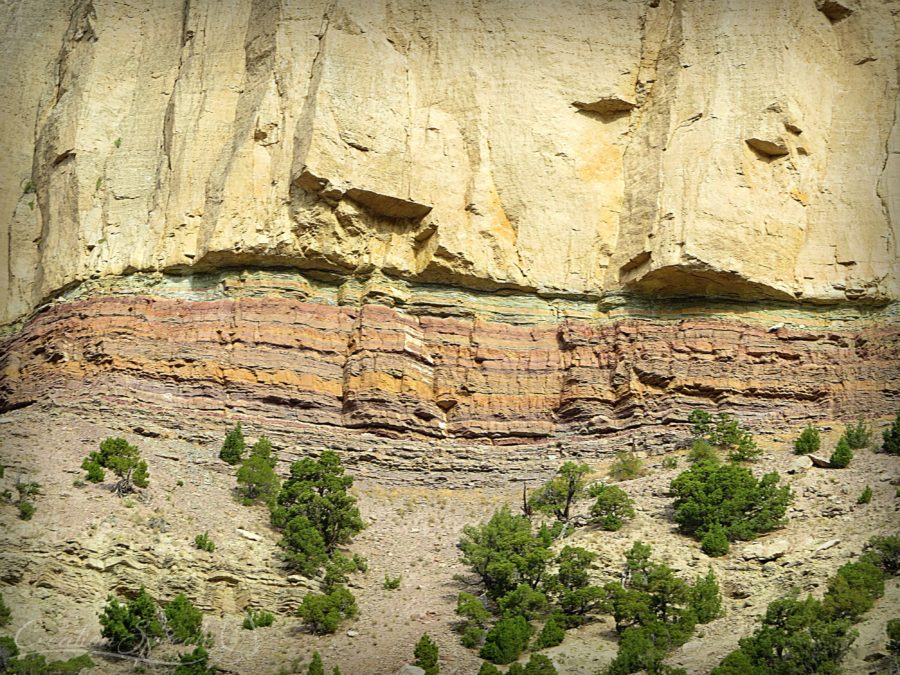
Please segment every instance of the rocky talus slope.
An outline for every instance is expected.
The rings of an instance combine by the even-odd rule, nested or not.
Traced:
[[[98,651],[96,674],[134,672],[133,661],[104,658],[97,617],[109,593],[131,593],[142,583],[153,596],[165,601],[182,591],[205,613],[205,628],[213,633],[212,660],[227,672],[272,675],[283,667],[302,674],[314,648],[347,675],[389,675],[412,660],[413,645],[426,630],[439,642],[443,675],[473,675],[481,662],[475,653],[462,647],[454,631],[456,596],[460,590],[476,591],[456,547],[463,525],[484,520],[502,503],[518,509],[521,484],[508,481],[519,473],[468,474],[469,487],[444,488],[439,474],[422,473],[398,482],[395,473],[369,463],[350,468],[366,527],[350,548],[368,557],[369,572],[354,577],[350,587],[359,600],[360,615],[331,637],[317,637],[304,632],[293,612],[313,583],[284,569],[265,508],[241,506],[235,497],[233,471],[217,458],[221,435],[199,442],[141,436],[122,426],[94,424],[73,413],[29,408],[0,416],[0,431],[11,460],[0,488],[10,487],[17,476],[43,485],[32,521],[16,521],[13,506],[0,504],[0,590],[13,611],[13,630],[23,645],[63,658],[87,649]],[[683,452],[660,446],[680,462],[677,468],[663,468],[658,457],[646,457],[647,476],[618,483],[637,503],[637,517],[614,534],[593,526],[579,527],[563,543],[586,547],[599,555],[591,578],[599,584],[619,576],[624,553],[637,538],[652,544],[656,557],[669,563],[682,578],[691,579],[713,567],[723,589],[725,615],[704,627],[669,659],[692,674],[708,672],[758,621],[768,603],[794,588],[819,596],[837,567],[855,556],[872,534],[897,532],[899,459],[861,449],[849,468],[837,471],[815,468],[788,450],[795,431],[758,436],[765,453],[755,471],[777,469],[796,495],[787,526],[754,542],[736,543],[724,558],[707,558],[695,541],[676,533],[667,485],[686,465]],[[110,492],[111,483],[74,485],[82,458],[106,436],[122,434],[139,446],[150,465],[150,487],[139,496],[121,500]],[[562,645],[546,651],[563,675],[593,675],[614,657],[617,641],[612,618],[605,617],[569,633]],[[843,664],[847,674],[881,672],[885,647],[884,625],[900,608],[900,584],[890,580],[885,595],[859,626],[860,634]],[[249,632],[240,628],[245,608],[266,609],[277,614],[273,627]],[[193,536],[206,531],[217,546],[213,554],[195,549]],[[548,458],[534,472],[536,479],[549,477],[563,458]],[[609,461],[589,458],[596,479],[605,479]],[[855,501],[866,484],[875,492],[871,504],[859,506]],[[384,575],[402,577],[399,590],[383,589]],[[841,427],[834,424],[823,445],[833,447]],[[165,647],[154,650],[155,658],[165,659]],[[576,512],[584,514],[590,502],[581,502]],[[244,427],[253,439],[257,430]]]

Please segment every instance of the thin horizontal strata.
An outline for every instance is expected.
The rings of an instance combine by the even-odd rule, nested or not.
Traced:
[[[664,321],[713,316],[739,317],[742,322],[754,324],[825,327],[848,323],[900,321],[900,301],[878,306],[849,303],[830,305],[769,301],[750,302],[709,298],[683,298],[655,299],[619,293],[579,298],[546,298],[536,293],[493,292],[466,289],[445,285],[415,283],[379,274],[367,277],[349,277],[292,270],[261,270],[229,269],[210,274],[178,275],[159,273],[137,273],[82,282],[67,289],[40,307],[31,317],[51,304],[107,295],[134,295],[195,301],[207,301],[230,298],[283,297],[330,305],[355,306],[374,304],[403,307],[409,314],[480,317],[517,324],[557,323],[570,320],[583,320],[595,322],[614,321],[624,318]],[[23,319],[0,329],[0,336],[12,334],[29,320]]]
[[[409,284],[393,290],[379,278],[377,296],[367,295],[365,284],[340,285],[268,272],[190,280],[158,277],[141,289],[136,278],[84,288],[46,308],[0,345],[0,409],[11,409],[32,402],[51,402],[90,414],[113,405],[137,421],[168,414],[198,425],[237,416],[274,433],[283,424],[312,426],[334,439],[369,432],[400,439],[436,439],[453,444],[490,442],[526,445],[539,438],[606,437],[640,426],[650,435],[685,420],[695,407],[743,410],[768,427],[806,418],[888,414],[900,396],[900,344],[895,305],[876,310],[743,306],[707,303],[621,305],[610,309],[569,301],[568,308],[530,296],[500,296]],[[399,302],[384,304],[394,293]],[[277,292],[283,280],[289,292]]]

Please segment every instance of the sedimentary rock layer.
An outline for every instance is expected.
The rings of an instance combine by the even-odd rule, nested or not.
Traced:
[[[567,445],[607,439],[636,427],[647,438],[666,430],[681,430],[691,408],[738,410],[750,424],[772,429],[806,418],[888,414],[898,405],[900,350],[895,306],[878,309],[808,309],[772,304],[766,308],[687,303],[599,305],[593,301],[549,300],[527,295],[498,295],[370,279],[368,283],[321,281],[285,274],[227,274],[192,278],[148,277],[83,289],[39,313],[2,344],[0,404],[7,409],[42,401],[91,413],[113,409],[134,424],[221,429],[226,421],[239,419],[277,435],[303,429],[308,438],[353,445],[369,434],[416,440],[412,455],[426,455],[436,442],[445,448],[563,442]]]
[[[211,271],[226,266],[278,266],[367,274],[373,270],[422,282],[574,294],[626,290],[638,294],[880,302],[897,297],[898,194],[897,3],[892,0],[729,0],[566,0],[559,2],[496,0],[153,0],[29,0],[0,7],[0,89],[0,324],[20,318],[54,293],[84,279],[141,271]]]

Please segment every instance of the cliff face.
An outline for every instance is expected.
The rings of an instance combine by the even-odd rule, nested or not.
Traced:
[[[898,3],[890,0],[701,0],[514,2],[505,0],[201,1],[45,0],[4,8],[0,114],[0,323],[10,324],[1,360],[0,404],[7,409],[50,397],[59,403],[128,402],[132,414],[160,415],[187,405],[199,416],[252,415],[272,426],[292,422],[426,438],[490,438],[499,443],[611,431],[681,419],[694,405],[754,406],[772,418],[888,412],[895,403],[897,259],[900,170],[897,110]],[[58,302],[44,314],[31,313],[53,296]],[[666,296],[690,296],[691,301],[652,303]]]
[[[209,271],[228,266],[286,266],[364,275],[376,269],[400,278],[470,287],[596,295],[623,289],[641,294],[732,295],[814,301],[896,298],[897,194],[897,3],[833,0],[545,2],[392,0],[284,2],[265,0],[124,2],[80,0],[16,3],[3,10],[2,186],[0,190],[0,321],[16,320],[59,289],[81,280],[142,270]]]

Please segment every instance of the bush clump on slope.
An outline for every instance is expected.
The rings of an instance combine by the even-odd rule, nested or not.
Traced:
[[[819,451],[821,442],[819,430],[810,424],[805,428],[794,442],[794,454],[803,455]]]
[[[607,531],[617,531],[629,520],[635,516],[633,502],[624,490],[615,486],[601,484],[590,487],[589,494],[596,499],[590,510],[591,522],[599,525]]]
[[[242,431],[240,421],[235,426],[226,436],[219,454],[220,459],[231,465],[236,465],[240,463],[245,447],[245,440]]]
[[[787,486],[779,486],[779,475],[775,472],[767,473],[758,481],[748,469],[732,464],[717,465],[709,462],[700,462],[682,473],[672,481],[670,488],[674,498],[675,520],[683,532],[702,541],[708,534],[722,532],[728,541],[753,539],[758,535],[782,526],[785,521],[784,516],[793,496]]]

